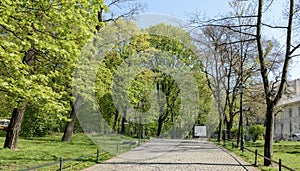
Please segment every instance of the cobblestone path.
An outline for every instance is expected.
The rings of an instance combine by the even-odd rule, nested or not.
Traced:
[[[205,140],[180,140],[158,139],[154,139],[144,144],[144,145],[106,161],[105,162],[84,170],[85,171],[203,171],[242,171],[246,170],[251,171],[255,171],[256,169],[236,155]]]

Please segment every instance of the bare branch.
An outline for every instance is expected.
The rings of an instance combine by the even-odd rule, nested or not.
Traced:
[[[273,3],[274,0],[270,0],[270,2],[267,6],[265,10],[262,12],[264,13],[270,8]]]
[[[268,24],[262,23],[260,23],[264,26],[266,26],[270,28],[273,28],[278,29],[276,28],[281,29],[287,29],[287,27],[285,26],[272,26]]]
[[[122,0],[113,0],[110,4],[106,5],[109,7],[113,5],[117,6],[120,7],[116,4]]]
[[[296,45],[298,46],[293,47],[293,48],[289,53],[289,55],[292,55],[300,46],[300,44]]]
[[[252,42],[257,40],[254,38],[252,39],[240,40],[231,42],[225,43],[220,44],[219,46],[228,45],[239,43],[248,42]]]
[[[241,27],[239,26],[231,26],[227,25],[215,24],[209,24],[205,25],[197,26],[198,28],[205,27],[219,27],[226,28],[232,31],[237,33],[241,33],[241,34],[250,36],[254,37],[257,35],[249,33],[234,29],[232,28],[237,27]],[[257,27],[254,25],[245,25],[243,26],[254,27],[254,26]]]
[[[113,17],[109,19],[102,21],[105,22],[115,21],[121,18],[125,18],[130,16],[139,10],[138,7],[132,9],[128,12],[123,14],[118,16],[119,17],[113,18]]]
[[[300,55],[299,53],[298,55],[295,55],[289,57],[292,58],[299,57]]]
[[[250,15],[248,16],[237,16],[225,17],[217,19],[212,19],[205,21],[202,22],[204,23],[209,23],[221,21],[228,20],[236,19],[245,18],[257,18],[257,15]]]
[[[286,86],[286,82],[287,78],[286,77],[287,75],[289,62],[291,53],[290,48],[291,50],[292,32],[292,28],[294,12],[294,0],[290,0],[289,15],[287,29],[287,31],[286,36],[287,34],[286,41],[286,49],[285,58],[282,70],[281,81],[276,95],[273,102],[275,103],[273,104],[277,104],[281,98],[283,93],[282,93]],[[295,49],[294,47],[293,51]]]

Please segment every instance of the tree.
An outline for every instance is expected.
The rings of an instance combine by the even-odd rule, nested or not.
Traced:
[[[195,37],[202,54],[200,60],[202,60],[204,64],[204,71],[208,80],[208,84],[216,101],[219,115],[218,137],[218,141],[221,141],[221,136],[222,126],[226,131],[227,137],[230,138],[230,131],[233,125],[234,118],[239,112],[237,101],[239,97],[238,87],[241,80],[244,84],[248,84],[246,82],[258,73],[256,73],[258,66],[253,60],[254,52],[254,41],[242,42],[242,40],[246,40],[247,36],[241,37],[239,34],[227,29],[225,26],[235,22],[233,21],[225,21],[219,23],[225,27],[205,26],[199,31]],[[242,46],[244,48],[248,55],[241,55],[240,50]],[[244,66],[243,71],[246,74],[242,77],[240,65]]]
[[[273,136],[274,120],[275,108],[278,103],[283,95],[286,88],[287,80],[287,75],[290,62],[296,51],[300,46],[300,44],[293,45],[293,25],[295,17],[295,13],[296,14],[300,12],[295,10],[295,4],[294,0],[289,0],[288,16],[287,20],[287,25],[283,27],[273,26],[267,25],[269,24],[264,24],[262,20],[263,16],[263,8],[264,2],[263,0],[259,0],[258,5],[256,31],[256,35],[259,64],[260,64],[260,71],[262,79],[266,104],[266,128],[265,137],[264,152],[264,156],[272,159],[273,145]],[[280,70],[279,74],[275,76],[274,82],[270,82],[272,76],[270,74],[270,68],[266,59],[268,52],[263,50],[262,37],[262,25],[270,26],[272,28],[282,28],[286,30],[286,39],[284,57],[284,61],[282,65],[282,69]],[[269,160],[264,158],[264,165],[267,166],[271,165],[273,163]]]
[[[191,36],[187,32],[180,28],[164,24],[159,24],[146,29],[151,36],[149,42],[151,43],[150,46],[155,47],[157,50],[170,52],[170,54],[159,53],[157,54],[160,58],[153,58],[148,59],[153,61],[154,68],[165,63],[169,67],[178,71],[184,70],[189,68],[193,74],[193,78],[197,78],[196,81],[205,80],[201,71],[202,63],[196,60],[197,56],[196,48],[193,42]],[[165,99],[165,108],[163,111],[163,106],[159,106],[159,115],[157,129],[157,136],[160,136],[163,130],[167,130],[171,127],[167,126],[170,124],[175,128],[177,123],[178,128],[182,130],[186,129],[190,130],[190,128],[184,128],[183,124],[184,125],[189,125],[182,121],[186,119],[186,115],[181,113],[180,109],[180,105],[183,105],[184,100],[181,96],[183,87],[178,84],[178,80],[174,79],[174,75],[169,75],[160,71],[154,71],[156,74],[156,81],[155,79],[156,86],[157,100],[161,102],[158,104],[163,104],[161,98]],[[196,120],[199,122],[204,120],[206,113],[209,109],[201,103],[210,99],[207,91],[206,86],[201,86],[199,81],[198,89],[201,93],[199,95],[201,102],[195,100],[194,102],[191,98],[190,104],[198,103],[200,109],[204,109],[199,112]],[[191,91],[195,91],[191,85]],[[183,123],[177,122],[176,124],[176,120],[180,121]],[[184,65],[180,65],[181,61]],[[176,133],[173,130],[170,132]],[[163,98],[161,93],[163,93]]]
[[[153,136],[165,134],[169,136],[171,126],[178,123],[173,129],[178,131],[177,137],[183,137],[185,129],[190,131],[192,127],[188,128],[187,125],[196,123],[190,118],[194,116],[179,116],[179,108],[184,98],[186,106],[181,107],[191,111],[182,114],[191,113],[195,115],[195,121],[200,122],[209,109],[207,97],[208,92],[206,86],[201,83],[205,79],[199,69],[202,65],[193,61],[195,53],[187,46],[191,40],[186,32],[178,28],[162,24],[157,26],[157,30],[168,30],[172,38],[163,35],[169,33],[156,33],[149,34],[147,29],[143,31],[135,30],[128,21],[117,20],[117,21],[108,25],[101,30],[103,36],[99,40],[97,47],[104,48],[104,52],[100,54],[100,57],[96,55],[95,57],[103,58],[94,64],[90,61],[97,69],[92,69],[99,71],[96,77],[96,90],[88,90],[89,93],[96,94],[97,103],[100,107],[100,114],[105,121],[100,123],[101,130],[103,124],[109,125],[114,132],[120,132],[124,135],[132,135],[131,131],[139,132],[138,136],[143,135],[143,132],[149,136]],[[200,96],[204,99],[200,103],[188,94],[187,97],[182,97],[185,92],[184,90],[179,90],[179,84],[182,88],[193,91],[193,96],[197,93],[201,92]],[[100,115],[95,113],[93,108],[92,111],[84,113],[80,111],[79,120],[87,118],[95,118]],[[202,88],[198,92],[193,89],[193,85],[185,84],[186,78],[190,79],[191,76],[194,76],[196,88]],[[204,111],[197,113],[193,105],[186,104],[187,102],[195,104]],[[185,73],[189,67],[192,71],[190,77],[179,75]],[[172,73],[175,69],[182,80],[175,79]],[[174,35],[185,39],[176,40]],[[87,69],[93,68],[91,65],[87,65]],[[180,40],[187,41],[184,45]],[[172,72],[165,69],[167,66]],[[98,126],[95,125],[90,127],[96,128]],[[152,30],[156,30],[155,25]],[[126,130],[125,123],[128,124]],[[143,123],[148,123],[142,126]],[[141,114],[146,112],[147,114]]]
[[[227,29],[241,34],[250,36],[250,39],[244,40],[242,41],[253,41],[254,38],[256,42],[257,53],[255,62],[257,62],[260,66],[259,70],[261,77],[260,81],[263,88],[265,104],[266,104],[265,119],[266,130],[265,135],[264,156],[268,158],[272,159],[272,152],[273,132],[275,108],[284,93],[286,87],[287,75],[290,61],[293,57],[298,56],[296,53],[300,46],[295,40],[293,40],[295,33],[293,29],[293,24],[295,24],[297,15],[299,15],[299,11],[294,9],[298,7],[293,0],[288,1],[289,6],[287,11],[286,24],[285,26],[266,23],[263,21],[263,17],[267,15],[267,12],[272,6],[273,1],[267,2],[259,0],[257,4],[257,8],[251,8],[247,10],[247,13],[240,15],[235,14],[230,16],[211,20],[204,22],[202,20],[201,24],[218,27],[227,28]],[[284,52],[278,51],[275,53],[270,53],[276,49],[273,48],[274,42],[268,40],[262,35],[265,28],[272,29],[281,29],[285,31],[285,37],[286,39]],[[219,24],[220,21],[232,20],[233,19],[243,20],[254,19],[256,20],[254,22],[242,23],[234,23],[227,25]],[[267,166],[271,165],[271,161],[267,159],[264,159],[264,165]],[[239,4],[242,2],[234,1],[233,3]],[[282,63],[279,62],[282,58]],[[273,67],[275,63],[277,66]]]
[[[248,39],[249,36],[242,35],[229,27],[240,20],[235,21],[235,18],[227,15],[222,19],[202,19],[200,15],[196,13],[190,19],[190,25],[201,29],[196,29],[195,37],[202,54],[201,58],[204,62],[204,71],[208,80],[208,84],[216,102],[216,107],[218,111],[219,124],[218,125],[218,141],[221,142],[222,126],[226,131],[229,139],[230,137],[230,131],[233,125],[234,117],[239,113],[237,108],[238,92],[238,85],[241,81],[245,82],[255,69],[253,63],[251,63],[251,57],[242,55],[240,52],[241,47],[245,46],[249,48],[255,39]],[[242,78],[240,66],[247,63],[249,76]],[[247,10],[235,4],[230,5],[239,9],[241,11],[233,11],[237,13],[242,13]]]
[[[143,5],[142,5],[138,3],[134,0],[133,1],[129,0],[110,0],[112,1],[107,4],[95,2],[91,2],[91,5],[95,7],[93,11],[93,14],[97,16],[97,22],[95,23],[95,27],[97,31],[95,31],[95,34],[97,34],[101,31],[99,30],[104,27],[106,23],[116,21],[119,19],[125,18],[129,18],[136,14],[143,9]],[[75,96],[75,100],[74,105],[72,100],[71,105],[71,109],[69,112],[69,116],[70,122],[67,122],[65,128],[64,133],[61,141],[65,141],[70,142],[71,138],[74,128],[74,124],[76,120],[76,110],[75,108],[79,108],[77,110],[79,110],[82,100],[83,97],[80,95]],[[119,13],[115,14],[114,9],[116,7],[124,7],[124,9]],[[112,16],[107,16],[110,14]]]
[[[89,26],[93,25],[95,18],[87,15],[90,8],[90,3],[80,3],[65,1],[30,2],[19,0],[17,1],[9,1],[1,2],[0,8],[2,15],[0,22],[1,43],[0,52],[1,69],[0,90],[12,97],[10,102],[14,109],[13,110],[4,146],[5,148],[16,149],[18,145],[18,139],[21,126],[25,111],[28,105],[35,106],[39,108],[44,112],[57,115],[60,119],[66,119],[64,114],[69,105],[65,100],[64,95],[67,91],[59,83],[54,81],[58,79],[59,76],[63,76],[70,68],[71,71],[74,58],[78,53],[78,49],[85,43],[92,32]]]
[[[73,81],[74,89],[73,94],[75,97],[79,95],[83,96],[83,104],[82,109],[77,110],[77,116],[81,125],[86,132],[90,132],[93,131],[98,132],[104,129],[106,134],[107,133],[119,132],[120,120],[122,120],[122,127],[124,130],[125,120],[121,117],[127,113],[127,109],[125,103],[118,103],[121,99],[113,99],[113,94],[112,89],[113,83],[113,79],[116,78],[116,73],[119,66],[128,56],[127,47],[130,39],[140,32],[138,28],[134,22],[118,19],[118,20],[108,23],[101,30],[87,45],[85,49],[82,50],[82,54],[77,64]],[[121,107],[114,104],[115,103],[123,105]],[[98,54],[99,51],[104,52]],[[85,109],[85,113],[81,111]],[[91,128],[97,129],[95,131]],[[90,117],[90,120],[86,119]]]

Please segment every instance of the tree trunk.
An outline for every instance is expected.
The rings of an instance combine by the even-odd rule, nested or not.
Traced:
[[[261,37],[262,14],[263,12],[262,5],[263,7],[263,0],[259,0],[258,6],[257,25],[257,32],[256,36],[259,60],[261,68],[261,75],[263,80],[264,90],[266,98],[267,107],[266,116],[266,129],[264,149],[264,156],[272,159],[273,131],[274,113],[274,108],[281,98],[283,93],[286,86],[287,75],[289,63],[291,56],[300,46],[300,43],[291,50],[292,44],[292,31],[293,17],[295,13],[294,8],[294,0],[290,0],[289,14],[286,37],[286,46],[285,57],[283,65],[280,84],[276,94],[274,98],[272,98],[272,92],[274,89],[270,86],[268,78],[268,69],[266,64],[262,46]],[[264,159],[264,166],[268,166],[273,163],[267,159]]]
[[[65,142],[70,142],[71,140],[72,135],[74,130],[74,126],[76,121],[76,111],[78,111],[82,102],[82,96],[78,95],[76,98],[74,105],[73,103],[72,105],[69,117],[71,120],[71,122],[67,122],[66,126],[65,127],[64,134],[62,138],[62,141]]]
[[[239,122],[238,129],[237,140],[237,144],[236,148],[237,147],[239,146],[239,143],[241,143],[241,148],[243,148],[242,146],[244,145],[242,143],[243,139],[243,133],[244,135],[243,130],[243,106],[242,108],[243,103],[242,98],[243,98],[243,94],[244,93],[240,92],[240,109],[239,113],[240,111]]]
[[[123,109],[123,112],[124,116],[122,117],[121,126],[121,134],[125,134],[125,127],[126,119],[127,115],[126,117],[127,113],[127,109]]]
[[[227,127],[226,125],[227,129],[227,139],[229,139],[230,141],[231,137],[231,131],[233,123],[233,117],[230,117],[230,118],[229,122],[226,123]]]
[[[219,143],[221,142],[221,138],[222,134],[221,136],[222,132],[222,119],[219,119],[219,124],[218,131],[218,135],[217,139]]]
[[[113,129],[112,130],[113,132],[111,133],[116,133],[117,131],[117,124],[118,120],[119,112],[117,109],[116,112],[114,116]]]
[[[17,149],[18,145],[18,141],[19,133],[21,129],[21,126],[26,108],[27,104],[24,99],[23,105],[21,107],[17,108],[14,109],[12,115],[6,136],[5,142],[4,144],[4,148],[8,148],[14,150],[12,149]],[[22,64],[23,63],[28,66],[32,66],[34,63],[35,57],[34,59],[35,55],[36,52],[34,47],[31,47],[25,54],[25,55],[22,60]],[[28,69],[28,73],[24,76],[28,76],[30,75],[32,71]]]
[[[272,159],[273,143],[273,126],[274,122],[273,109],[274,108],[273,105],[269,104],[268,103],[266,114],[266,130],[265,135],[264,152],[264,156],[270,158],[268,159]],[[264,159],[264,166],[269,166],[273,163],[269,160],[267,159]]]
[[[8,148],[12,150],[14,150],[18,148],[18,141],[19,133],[21,129],[21,125],[24,115],[26,107],[26,103],[25,103],[19,108],[15,108],[13,111],[12,116],[10,120],[10,124],[9,124],[4,145],[4,148]]]
[[[163,116],[160,116],[158,120],[158,127],[156,136],[160,136],[162,131],[163,123]]]
[[[160,92],[160,88],[162,90],[164,89],[158,85],[160,85],[158,81],[156,84],[157,94],[157,98],[159,106],[159,111],[160,115],[158,119],[158,126],[156,136],[160,136],[161,134],[164,121],[164,106],[162,104]]]

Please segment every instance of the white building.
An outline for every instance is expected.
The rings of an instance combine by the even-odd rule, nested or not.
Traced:
[[[287,85],[287,90],[285,95],[279,103],[278,108],[280,112],[275,116],[274,125],[274,136],[275,138],[282,135],[287,139],[293,134],[296,133],[300,133],[300,79],[295,79],[297,80],[289,81]]]

